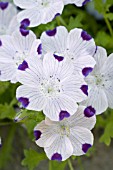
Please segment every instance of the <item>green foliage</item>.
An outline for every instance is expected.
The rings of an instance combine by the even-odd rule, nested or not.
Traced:
[[[27,150],[24,150],[25,157],[22,162],[23,167],[24,166],[27,166],[29,170],[33,170],[36,166],[37,167],[40,162],[41,161],[45,159],[46,159],[46,155],[43,153],[39,153],[31,149]]]
[[[64,170],[67,164],[67,161],[62,162],[54,161],[49,161],[49,170]]]

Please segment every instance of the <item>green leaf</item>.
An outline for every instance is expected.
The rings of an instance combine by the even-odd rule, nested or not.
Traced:
[[[49,170],[64,170],[67,164],[67,161],[62,162],[54,161],[49,161]]]
[[[107,146],[109,146],[111,141],[111,137],[113,137],[113,122],[110,122],[110,124],[109,122],[105,128],[104,134],[101,136],[100,141],[100,142],[104,142]]]
[[[113,19],[113,13],[108,13],[105,15],[107,19],[108,18],[111,22]]]
[[[103,0],[94,0],[94,4],[95,8],[99,13],[104,14],[105,12],[105,8],[104,10],[105,3],[104,5]]]
[[[4,118],[14,119],[15,114],[15,110],[14,109],[11,105],[5,104],[4,105],[0,104],[0,119],[6,119]]]
[[[76,27],[83,27],[82,21],[84,17],[84,15],[85,14],[82,13],[78,14],[75,18],[71,16],[69,22],[67,29],[68,27],[68,30],[74,29]]]
[[[32,170],[36,167],[37,167],[40,162],[41,161],[46,159],[47,158],[45,154],[43,153],[39,153],[34,150],[30,149],[31,150],[24,150],[25,157],[22,162],[23,167],[24,166],[26,166],[30,169],[28,170]]]

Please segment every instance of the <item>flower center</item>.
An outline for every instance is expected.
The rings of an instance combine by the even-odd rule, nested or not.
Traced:
[[[66,136],[68,137],[70,134],[70,127],[65,125],[61,125],[60,128],[60,132],[59,132],[61,136],[67,135]]]
[[[54,97],[58,95],[59,95],[60,91],[61,93],[61,89],[60,80],[58,79],[54,79],[50,78],[49,80],[45,80],[40,84],[40,88],[41,90],[44,94],[45,95],[48,97]]]
[[[100,75],[95,75],[95,82],[97,86],[100,85],[104,84],[103,83],[103,77]]]

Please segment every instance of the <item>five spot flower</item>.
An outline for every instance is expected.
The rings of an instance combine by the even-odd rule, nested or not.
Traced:
[[[21,26],[20,31],[16,31],[11,35],[5,35],[1,36],[0,41],[0,80],[2,81],[6,81],[10,80],[12,83],[16,83],[18,81],[17,78],[17,74],[18,66],[20,69],[22,62],[23,64],[24,59],[30,56],[36,56],[41,53],[41,51],[40,40],[37,40],[35,35],[32,31],[26,30],[23,28],[25,27],[23,24],[22,27]]]
[[[72,30],[68,33],[67,29],[61,25],[53,30],[45,31],[47,32],[42,33],[41,37],[41,41],[43,45],[42,47],[43,49],[43,53],[49,52],[51,51],[57,58],[60,62],[63,58],[66,60],[67,60],[68,64],[72,64],[74,67],[74,72],[78,72],[79,74],[83,74],[84,76],[88,75],[90,71],[92,71],[93,68],[95,64],[95,61],[93,57],[92,56],[94,55],[96,48],[95,43],[93,39],[88,33],[81,29],[77,29],[77,28]]]
[[[73,67],[71,67],[68,63],[64,61],[60,61],[60,62],[56,59],[52,53],[47,53],[44,57],[43,61],[39,59],[37,58],[39,57],[34,57],[27,59],[22,64],[18,71],[18,75],[17,77],[19,82],[23,84],[22,86],[18,87],[16,94],[17,98],[22,104],[25,107],[30,110],[34,110],[39,111],[43,110],[44,114],[52,120],[57,121],[61,120],[66,117],[68,118],[69,116],[74,114],[76,111],[78,106],[77,103],[78,102],[82,101],[87,98],[87,92],[88,88],[82,76],[80,76],[77,74],[73,75]]]
[[[90,74],[89,76],[85,78],[85,79],[88,84],[89,90],[89,94],[87,100],[85,100],[82,104],[87,106],[91,105],[95,108],[96,112],[96,114],[100,114],[104,112],[108,107],[113,108],[113,54],[112,54],[108,57],[105,49],[101,47],[97,47],[97,51],[95,55],[94,54],[94,58],[96,61],[96,65],[94,69]]]
[[[14,0],[14,3],[21,8],[26,10],[24,10],[18,14],[18,18],[20,23],[22,19],[28,18],[30,21],[30,26],[33,27],[37,26],[41,24],[45,24],[51,21],[58,15],[62,14],[63,9],[65,4],[74,4],[78,6],[81,6],[86,4],[89,0],[29,0],[31,1],[25,0]]]
[[[36,138],[36,144],[40,146],[40,147],[44,147],[44,149],[48,158],[51,160],[63,161],[70,157],[72,155],[79,156],[85,154],[88,150],[93,144],[93,136],[90,130],[93,128],[96,122],[95,113],[94,108],[93,111],[93,115],[92,113],[92,109],[88,109],[83,106],[79,106],[79,107],[76,113],[72,116],[68,118],[58,122],[52,121],[51,120],[47,118],[36,126],[34,130],[35,140]]]

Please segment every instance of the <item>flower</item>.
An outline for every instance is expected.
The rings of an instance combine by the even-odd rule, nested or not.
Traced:
[[[19,21],[24,20],[22,19],[28,18],[30,21],[30,26],[32,27],[37,26],[43,23],[44,24],[45,24],[53,20],[56,15],[57,14],[61,14],[63,9],[63,1],[61,0],[35,0],[37,1],[31,0],[28,3],[28,0],[14,0],[14,3],[18,6],[25,10],[19,13],[18,16]]]
[[[33,27],[37,26],[41,24],[45,24],[51,21],[58,15],[62,14],[63,9],[65,4],[72,4],[72,3],[78,6],[81,6],[86,4],[88,0],[57,0],[35,0],[37,1],[31,0],[28,3],[28,0],[14,0],[14,3],[21,8],[26,10],[19,13],[18,16],[19,22],[24,19],[27,18],[30,20],[30,26]]]
[[[93,128],[96,122],[95,112],[89,116],[89,112],[93,112],[91,110],[89,111],[83,106],[79,106],[77,111],[74,115],[69,118],[58,122],[52,121],[47,118],[36,126],[34,129],[34,133],[37,146],[44,147],[44,149],[48,158],[51,160],[63,161],[70,157],[72,155],[79,156],[85,154],[88,150],[93,144],[93,136],[90,130]]]
[[[18,74],[18,78],[19,82],[23,84],[23,85],[18,88],[16,94],[17,99],[22,103],[23,107],[24,107],[30,110],[40,111],[43,110],[44,114],[52,120],[58,121],[63,119],[64,117],[68,117],[76,112],[77,108],[78,107],[77,102],[82,101],[87,97],[88,86],[86,84],[83,78],[79,75],[73,75],[73,67],[70,67],[70,66],[67,62],[63,61],[58,61],[55,56],[51,53],[47,53],[44,57],[43,61],[38,59],[40,58],[39,57],[35,57],[27,59],[24,61],[21,67],[19,67]],[[63,118],[62,115],[63,113],[65,113]],[[24,69],[24,65],[26,66]]]
[[[12,32],[11,26],[12,28],[12,24],[11,24],[13,17],[17,14],[17,10],[15,6],[12,4],[8,2],[0,2],[0,35],[2,35],[12,33],[11,30]],[[13,26],[13,30],[15,30],[14,24]],[[10,32],[9,30],[10,28]]]
[[[59,58],[57,57],[58,60],[61,60],[63,56],[65,60],[67,60],[68,63],[72,63],[73,66],[74,64],[74,72],[77,72],[85,76],[89,74],[89,72],[91,72],[95,64],[95,61],[92,56],[94,55],[96,48],[95,43],[92,37],[85,31],[84,30],[75,28],[68,33],[67,29],[61,25],[53,30],[45,31],[47,32],[42,33],[41,38],[42,43],[43,53],[50,52],[50,51],[56,55],[60,57]]]
[[[88,93],[89,92],[88,98],[84,101],[83,100],[82,104],[88,106],[90,105],[95,108],[96,112],[96,114],[100,114],[104,112],[108,107],[113,108],[113,53],[108,57],[105,49],[101,47],[97,47],[97,51],[95,55],[94,54],[94,58],[96,61],[96,65],[94,69],[90,74],[89,76],[85,78],[85,80],[88,84],[89,89]]]
[[[9,79],[12,83],[16,83],[17,82],[17,78],[16,78],[18,67],[21,67],[21,65],[26,57],[28,57],[34,55],[38,55],[41,51],[41,49],[40,44],[41,44],[40,40],[37,40],[35,35],[32,31],[26,30],[25,31],[26,22],[27,24],[26,20],[24,25],[24,23],[20,24],[23,26],[20,29],[20,31],[16,31],[11,35],[2,35],[0,38],[0,80],[3,81],[9,81]]]

